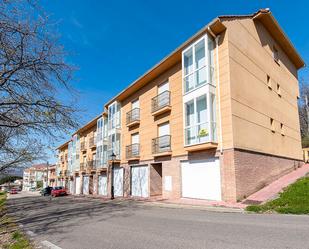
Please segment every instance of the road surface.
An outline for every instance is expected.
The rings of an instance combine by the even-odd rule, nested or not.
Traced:
[[[254,248],[258,249],[267,248],[295,248],[304,249],[309,248],[309,216],[279,215],[265,215],[234,213],[226,213],[212,212],[193,209],[169,208],[156,207],[142,204],[132,201],[120,201],[108,202],[96,199],[69,197],[50,198],[30,195],[21,193],[8,200],[8,211],[15,216],[25,231],[34,238],[35,242],[48,246],[45,248],[84,249],[110,248],[117,249],[126,248],[135,249],[144,248],[151,249],[158,248],[162,249],[217,248]]]

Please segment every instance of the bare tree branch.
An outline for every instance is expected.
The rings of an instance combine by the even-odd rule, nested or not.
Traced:
[[[65,62],[67,54],[59,42],[52,29],[53,25],[36,1],[26,0],[0,0],[0,127],[0,172],[7,168],[20,166],[38,159],[44,148],[58,136],[78,126],[76,117],[77,111],[73,103],[69,103],[69,99],[73,99],[73,90],[70,84],[73,77],[74,68]],[[67,97],[65,105],[61,95]]]

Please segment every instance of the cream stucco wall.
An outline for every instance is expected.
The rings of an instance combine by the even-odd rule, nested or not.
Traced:
[[[299,94],[297,74],[296,69],[262,24],[248,18],[229,21],[225,21],[224,24],[227,28],[228,37],[229,71],[231,95],[232,124],[233,130],[233,147],[296,159],[302,159],[301,143],[297,103],[297,97]],[[279,52],[279,64],[274,61],[272,54],[272,48],[274,44]],[[274,121],[274,132],[272,132],[270,122],[271,117]],[[267,74],[270,78],[271,84],[271,90],[267,85]],[[277,84],[280,84],[281,96],[277,94]],[[284,131],[284,135],[281,134],[281,124],[283,124]]]

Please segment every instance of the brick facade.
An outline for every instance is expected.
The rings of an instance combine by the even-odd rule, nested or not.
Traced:
[[[240,200],[246,197],[255,192],[286,174],[301,166],[303,162],[298,160],[285,158],[272,155],[263,154],[255,152],[249,151],[233,149],[234,159],[236,182],[236,199]]]

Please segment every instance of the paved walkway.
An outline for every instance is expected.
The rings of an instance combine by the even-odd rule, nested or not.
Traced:
[[[243,203],[263,203],[277,196],[279,192],[281,192],[284,188],[293,183],[300,178],[304,176],[309,173],[309,164],[305,164],[304,166],[295,170],[290,173],[285,175],[257,192],[248,197]]]

